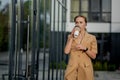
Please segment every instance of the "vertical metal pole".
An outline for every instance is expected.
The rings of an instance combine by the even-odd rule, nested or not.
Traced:
[[[60,64],[61,62],[60,69],[60,75],[59,73],[60,78],[59,79],[61,80],[62,75],[61,77],[62,73],[62,59],[63,51],[62,47],[63,43],[61,42],[63,42],[62,38],[63,39],[62,37],[63,29],[64,26],[62,21],[61,24],[62,28],[61,26],[60,39],[61,39],[60,44]],[[63,11],[64,10],[66,9],[63,9],[67,7],[65,6],[66,7],[61,6],[60,11],[61,9],[61,19],[63,22],[63,16],[64,18]],[[63,1],[65,0],[62,0],[63,5],[65,5],[65,1],[67,0]]]
[[[60,63],[59,59],[60,55],[59,57],[60,52],[59,49],[60,44],[59,46],[60,40],[59,33],[59,15],[60,17],[59,12],[60,6],[60,2],[58,0],[58,8],[57,6],[58,14],[58,18],[57,16],[58,21],[57,28],[58,30],[56,31],[57,33],[56,37],[57,35],[56,41],[57,39],[56,44],[56,80],[58,80],[58,71],[59,67],[58,64]]]
[[[14,77],[16,80],[17,69],[17,65],[18,67],[17,62],[18,62],[17,58],[18,54],[17,56],[18,51],[17,53],[18,46],[17,42],[18,44],[18,21],[17,23],[18,19],[18,16],[16,14],[16,27],[15,25],[16,29],[15,33],[16,31],[15,36],[15,52],[14,57],[15,55],[14,60]]]
[[[110,52],[110,58],[111,60],[112,48],[112,0],[109,1],[111,1],[110,4],[110,8],[111,12],[110,15],[111,13],[110,20],[110,34],[109,39],[110,43],[109,41],[110,45],[110,50],[109,48]]]
[[[101,60],[102,62],[103,63],[103,58],[104,56],[103,55],[104,51],[103,51],[104,39],[104,34],[102,34],[102,36],[101,41],[102,39],[100,47],[101,54],[100,52],[101,56]],[[104,65],[102,64],[102,66]]]
[[[55,48],[54,43],[55,41],[54,36],[55,38],[54,32],[55,34],[55,10],[56,12],[55,8],[56,0],[53,0],[53,12],[54,10],[53,15],[53,25],[52,38],[52,45],[51,52],[52,56],[51,54],[52,59],[51,57],[52,69],[52,75],[51,79],[54,80],[54,64],[53,66],[54,62],[55,54],[54,56],[55,50],[54,52]]]
[[[22,54],[24,54],[20,51],[23,49],[22,47],[23,41],[22,43],[23,39],[23,28],[22,21],[23,11],[22,13],[23,9],[22,11],[23,7],[23,0],[18,0],[18,75],[21,74],[22,74]]]
[[[63,20],[64,20],[63,25],[64,27],[63,27],[63,34],[64,34],[63,38],[65,39],[63,41],[64,43],[63,43],[63,46],[62,49],[64,49],[65,43],[66,42],[66,24],[64,22],[66,22],[65,20],[66,20],[66,17],[63,17]],[[66,61],[66,59],[67,58],[66,55],[63,55],[63,60]],[[66,13],[67,11],[66,10],[67,10],[67,7],[65,11],[65,14],[64,15],[66,16]],[[65,1],[65,6],[67,6],[67,2]],[[62,12],[62,15],[64,12]],[[65,75],[63,74],[63,76]],[[65,78],[63,77],[63,79]],[[64,73],[64,71],[63,72]],[[63,11],[63,10],[62,10]],[[65,19],[65,20],[64,19]]]
[[[44,15],[44,21],[43,28],[44,26],[43,37],[43,55],[44,53],[43,60],[43,80],[45,80],[45,60],[46,56],[45,58],[46,54],[46,50],[45,52],[46,48],[46,0],[44,0],[44,5],[43,3],[44,7],[44,13],[43,11]]]
[[[35,49],[36,45],[35,45],[36,43],[35,39],[36,41],[36,35],[35,34],[36,30],[35,32],[36,25],[35,21],[36,23],[36,0],[32,0],[31,3],[32,4],[31,7],[32,8],[31,11],[31,33],[32,31],[31,40],[32,41],[31,44],[32,42],[31,47],[32,51],[31,58],[31,80],[35,80]]]
[[[14,60],[13,56],[14,58],[15,44],[15,26],[16,18],[15,14],[16,16],[15,5],[15,0],[10,0],[10,11],[9,9],[10,13],[9,15],[10,17],[10,38],[9,51],[9,70],[8,74],[9,74],[8,80],[12,80],[13,73],[14,65]]]
[[[53,56],[54,58],[53,54],[54,46],[53,47],[54,43],[53,44],[54,40],[53,38],[54,38],[53,30],[54,32],[54,17],[55,16],[52,16],[53,15],[55,15],[54,12],[50,13],[52,14],[50,15],[53,17],[52,20],[52,23],[53,25],[51,25],[53,29],[51,29],[51,44],[50,42],[51,46],[50,52],[51,56],[50,54],[51,60],[51,71],[52,69],[51,76],[51,80],[53,80],[54,71],[53,70]],[[54,6],[55,0],[52,0],[52,6],[51,4],[52,8],[52,12],[53,11],[54,11]]]
[[[51,18],[52,14],[51,16],[51,12],[52,8],[51,10],[52,6],[51,3],[52,5],[52,0],[49,0],[49,1],[50,13],[49,11],[50,15],[50,25],[49,38],[49,55],[48,68],[48,80],[50,80],[50,68],[51,56],[50,58],[51,54],[50,50],[51,48],[51,36],[52,38],[51,33],[51,21],[52,23]]]
[[[61,80],[62,75],[61,77],[62,71],[61,73],[62,65],[61,66],[62,58],[62,53],[63,55],[62,50],[62,35],[63,27],[62,22],[61,20],[61,24],[62,28],[61,26],[60,37],[60,48],[59,46],[60,50],[59,48],[60,52],[59,50],[60,54],[60,72],[59,76],[60,76],[59,80]],[[60,16],[61,14],[61,17],[60,17],[62,21],[62,14],[61,12]],[[62,7],[61,5],[60,10],[62,12]],[[63,0],[62,0],[62,4],[63,2]]]
[[[30,34],[29,36],[30,31],[30,27],[29,23],[30,25],[29,14],[28,16],[28,20],[27,33],[27,46],[26,59],[26,80],[28,77],[29,72],[28,74],[28,69],[29,63],[28,65],[29,57],[29,44]]]
[[[36,80],[38,80],[39,70],[39,57],[40,45],[40,0],[37,0],[37,14],[36,18],[37,22],[36,20],[37,24],[36,23],[37,31],[37,56],[36,59],[37,57],[36,68],[36,72],[37,70],[36,75]]]

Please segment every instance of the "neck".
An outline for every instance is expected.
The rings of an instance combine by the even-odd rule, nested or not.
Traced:
[[[86,31],[84,30],[83,30],[80,32],[81,36],[85,36],[84,35]]]

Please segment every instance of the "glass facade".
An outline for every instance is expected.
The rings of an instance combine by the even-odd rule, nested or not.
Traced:
[[[79,15],[83,15],[87,17],[89,23],[90,22],[110,22],[111,20],[111,0],[71,0],[71,21],[73,21],[74,17],[79,14]]]
[[[0,0],[0,80],[2,80],[2,76],[3,74],[7,74],[8,72],[8,52],[9,46],[8,48],[9,42],[9,36],[10,32],[9,28],[10,30],[9,23],[9,0]]]
[[[12,79],[19,80],[48,80],[52,80],[63,79],[65,66],[66,66],[64,60],[65,60],[65,56],[63,53],[63,48],[65,43],[65,39],[66,17],[67,8],[66,7],[67,0],[8,0],[0,0],[0,80],[14,80]]]

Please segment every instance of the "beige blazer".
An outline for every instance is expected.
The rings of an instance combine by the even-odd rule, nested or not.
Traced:
[[[64,80],[94,80],[93,69],[93,68],[92,64],[91,59],[85,52],[81,51],[77,51],[74,49],[75,45],[77,45],[79,43],[78,39],[74,39],[72,43],[72,48],[70,52],[69,62],[68,63],[65,73]],[[87,47],[87,48],[95,53],[97,53],[97,43],[96,38],[95,36],[90,34],[86,32],[84,37],[83,38],[81,42],[81,44]]]

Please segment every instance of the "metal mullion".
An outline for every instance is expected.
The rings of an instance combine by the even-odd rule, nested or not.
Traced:
[[[16,31],[15,36],[15,52],[14,57],[15,55],[14,60],[14,64],[15,62],[14,67],[14,78],[16,79],[17,74],[18,70],[18,16],[16,14],[16,27],[15,25],[16,28],[15,33]]]
[[[50,25],[51,23],[50,28],[51,26],[50,30],[50,34],[51,32],[50,37],[50,52],[49,50],[50,56],[49,55],[50,59],[49,57],[50,62],[49,60],[50,64],[49,62],[50,66],[49,64],[50,72],[49,70],[50,74],[50,77],[48,78],[51,78],[47,80],[54,80],[52,79],[53,73],[53,68],[52,70],[53,66],[52,64],[53,62],[53,57],[52,59],[53,55],[53,35],[52,31],[53,25],[53,19],[55,18],[52,18],[53,12],[54,11],[53,8],[53,2],[55,1],[51,0],[51,8],[50,12],[51,16],[50,14],[51,18],[51,20]]]
[[[29,71],[28,70],[28,66],[29,64],[28,65],[29,59],[29,46],[30,40],[29,42],[30,36],[30,19],[28,14],[28,18],[27,21],[28,19],[27,32],[27,45],[26,58],[26,75],[25,73],[26,77],[27,80],[28,77],[29,72],[28,74]]]
[[[102,13],[103,15],[102,8],[102,0],[98,0],[100,1],[100,9],[99,14],[100,12],[100,17],[99,21],[101,22],[102,20]]]
[[[30,32],[30,22],[31,24],[30,19],[30,11],[28,11],[29,13],[27,17],[27,45],[26,58],[26,67],[25,65],[26,69],[26,74],[25,72],[26,79],[31,79],[29,77],[31,73],[30,72],[30,66],[29,61],[30,61],[29,57],[30,53],[29,48],[30,50],[30,35],[31,37]],[[30,0],[28,0],[29,2],[28,1],[29,7],[28,6],[29,9],[28,10],[32,9],[31,8],[30,4]]]
[[[64,24],[64,29],[66,32],[66,26],[65,28],[66,24]],[[66,41],[66,36],[64,36],[64,37]],[[66,34],[67,33],[63,34],[66,35]],[[65,41],[64,44],[65,46]],[[65,15],[66,17],[66,14]],[[64,47],[63,46],[63,48],[64,48]],[[63,75],[64,75],[64,74],[63,73]]]
[[[35,75],[34,77],[35,73],[35,53],[36,41],[35,42],[36,36],[35,37],[36,31],[35,32],[36,25],[35,23],[36,19],[36,0],[32,0],[31,3],[32,3],[31,7],[32,5],[31,14],[31,26],[32,30],[31,28],[32,32],[31,30],[32,33],[31,37],[32,44],[31,47],[32,45],[31,49],[32,47],[31,51],[32,49],[31,60],[31,80],[35,80]]]
[[[64,27],[66,31],[66,24],[64,24],[65,26]],[[67,1],[65,5],[67,6]],[[64,18],[67,19],[67,18],[68,17]],[[64,76],[64,74],[62,75]],[[62,78],[64,79],[64,77]],[[67,11],[66,12],[67,14]],[[65,15],[66,17],[66,14]],[[65,42],[64,41],[64,43],[65,43]],[[64,48],[64,47],[63,46],[63,48]]]
[[[56,66],[57,63],[56,64],[57,59],[57,37],[56,39],[57,33],[57,21],[58,21],[56,17],[57,17],[57,0],[55,0],[54,7],[55,5],[54,11],[55,15],[54,13],[54,30],[55,28],[54,33],[54,41],[55,39],[54,43],[53,47],[54,45],[54,53],[53,51],[54,59],[54,64],[53,69],[55,73],[57,73],[57,69],[56,71],[57,67],[57,64]],[[56,77],[56,74],[53,75],[54,77],[52,78],[56,79],[57,75]]]
[[[62,63],[62,49],[63,51],[62,46],[62,38],[63,28],[64,30],[63,26],[64,26],[62,22],[61,25],[62,27],[61,28],[60,39],[58,40],[61,40],[57,42],[60,42],[59,45],[60,43],[59,48],[60,52],[59,50],[60,54],[59,52],[60,56],[60,70],[59,68],[60,74],[59,73],[60,78],[59,79],[61,80],[62,78],[61,79],[62,75],[61,77],[62,72],[61,67],[62,69],[61,61]],[[64,15],[63,9],[65,12],[66,9],[61,6],[62,12],[61,20],[64,21],[63,17],[64,18],[63,14]]]
[[[65,28],[66,24],[64,24],[65,25],[64,28],[65,32],[66,30],[66,26]],[[67,5],[67,0],[65,3],[66,7]],[[66,18],[67,15],[67,10],[65,16]],[[63,52],[64,50],[64,45],[63,47]],[[63,72],[63,77],[64,75],[64,70]],[[65,33],[64,37],[65,39],[65,35],[66,35]],[[64,40],[64,44],[65,46],[65,42]],[[64,77],[63,78],[64,80]]]
[[[18,0],[18,75],[21,74],[22,74],[22,50],[21,52],[22,48],[22,47],[23,42],[22,44],[23,33],[22,35],[23,31],[22,18],[22,14],[23,14],[22,10],[23,8],[23,4],[22,0]]]
[[[36,23],[37,21],[36,27],[37,25],[37,56],[36,59],[37,57],[36,67],[37,68],[36,72],[37,70],[36,75],[36,80],[38,80],[39,72],[39,58],[40,46],[40,0],[37,0],[37,14],[36,19],[37,17],[36,21],[37,19]]]
[[[13,74],[14,70],[13,72],[14,68],[14,57],[13,59],[14,55],[15,51],[14,53],[15,49],[15,29],[16,31],[15,27],[16,23],[15,24],[16,20],[16,15],[15,17],[16,13],[15,4],[15,0],[10,0],[10,10],[9,8],[10,14],[9,13],[10,19],[10,24],[11,30],[10,34],[10,38],[9,42],[10,40],[9,47],[9,68],[8,75],[9,73],[8,80],[12,80],[13,78],[12,79]]]
[[[89,6],[88,11],[88,21],[91,21],[91,13],[92,15],[91,8],[91,0],[88,1]]]
[[[44,40],[43,45],[43,55],[44,53],[43,60],[43,80],[45,80],[45,65],[46,59],[45,61],[46,55],[46,0],[44,0],[44,4],[43,2],[44,8],[44,13],[43,11],[44,15],[44,20],[43,24],[44,22],[43,27],[44,27],[43,36],[43,42]]]
[[[83,1],[79,0],[79,14],[83,13],[82,12],[81,9],[82,11],[81,6],[81,2]]]
[[[59,67],[57,63],[58,63],[59,53],[58,55],[59,51],[58,52],[59,48],[59,44],[58,46],[59,42],[59,11],[60,7],[59,9],[60,3],[58,3],[58,19],[57,17],[58,21],[58,25],[56,26],[58,26],[57,37],[57,42],[56,49],[57,47],[56,51],[57,49],[56,53],[57,51],[56,56],[56,80],[58,80],[58,69]]]
[[[51,51],[52,55],[52,58],[53,56],[52,61],[51,59],[52,63],[51,61],[52,65],[52,78],[51,76],[52,79],[50,80],[55,80],[53,79],[54,77],[54,65],[53,61],[54,63],[53,59],[54,60],[53,58],[55,58],[54,51],[55,53],[54,48],[55,48],[54,44],[55,46],[54,40],[55,34],[54,36],[55,30],[55,16],[56,16],[55,12],[56,10],[55,9],[56,5],[55,7],[56,3],[56,0],[53,0],[54,4],[53,8],[54,6],[53,11],[54,9],[53,16],[54,14],[53,19],[53,26],[52,39],[52,46],[53,44],[52,49],[52,53]]]
[[[63,26],[61,21],[61,23],[62,28],[61,26],[60,38],[60,73],[59,77],[60,75],[60,80],[61,80],[61,74],[62,74],[61,70],[62,66],[61,67],[62,55],[62,38]],[[60,9],[62,12],[63,14],[62,8],[62,6]],[[63,16],[61,16],[61,20],[63,19]],[[61,13],[61,15],[62,15],[62,14]]]
[[[49,57],[48,61],[49,59],[48,64],[48,80],[50,80],[50,73],[51,75],[50,70],[50,64],[51,56],[50,58],[51,54],[50,50],[51,48],[51,36],[52,38],[51,33],[51,21],[52,23],[51,19],[51,15],[52,17],[51,10],[52,10],[51,7],[52,9],[51,3],[52,5],[52,1],[50,0],[49,6],[50,8],[50,25],[49,38]]]
[[[112,9],[112,0],[109,1],[111,1],[110,4],[110,16],[111,14],[110,19],[110,28],[109,29],[110,33],[109,31],[110,37],[109,35],[110,39],[110,42],[109,40],[110,44],[110,49],[109,50],[111,54],[112,52],[111,47],[112,45],[111,44],[112,38],[112,34],[111,36],[112,32],[111,34],[112,30],[112,22],[111,24],[112,20],[111,17],[112,19],[111,15],[112,17],[111,13]]]
[[[65,35],[62,35],[64,40],[63,41],[63,46],[65,46],[65,39],[66,41],[65,36],[66,35],[65,30],[63,20],[64,16],[63,18],[63,8],[62,11],[62,25],[63,27],[62,28],[63,32],[61,32]],[[62,48],[63,48],[63,47],[62,46]],[[64,60],[64,57],[63,58]]]
[[[62,20],[63,26],[63,30],[64,34],[63,32],[64,36],[64,41],[63,46],[65,46],[66,36],[66,27],[65,29],[64,24],[63,19],[64,21],[63,17],[64,19],[63,14],[63,8],[62,10]],[[64,60],[64,57],[63,58]]]
[[[64,49],[64,47],[66,43],[66,39],[68,39],[66,38],[66,27],[65,27],[65,24],[63,24],[63,26],[64,28],[63,28],[64,33],[63,34],[65,35],[63,37],[64,37],[64,42],[62,48]],[[63,59],[65,61],[66,57],[68,57],[65,54],[63,55]],[[67,2],[65,2],[65,5],[67,5]],[[63,16],[63,12],[62,12],[62,16]],[[63,73],[65,72],[63,71]],[[62,11],[63,11],[63,8]],[[65,16],[66,16],[66,13]],[[61,17],[64,18],[64,17]],[[64,73],[63,76],[64,76]],[[63,77],[64,80],[64,77]],[[65,18],[66,19],[66,18]],[[64,19],[63,19],[64,20]],[[64,22],[63,23],[64,23]]]
[[[104,48],[103,50],[104,42],[104,38],[105,34],[103,32],[102,36],[101,41],[102,39],[102,43],[100,47],[101,48],[100,52],[101,50],[101,60],[103,63],[103,52]]]

